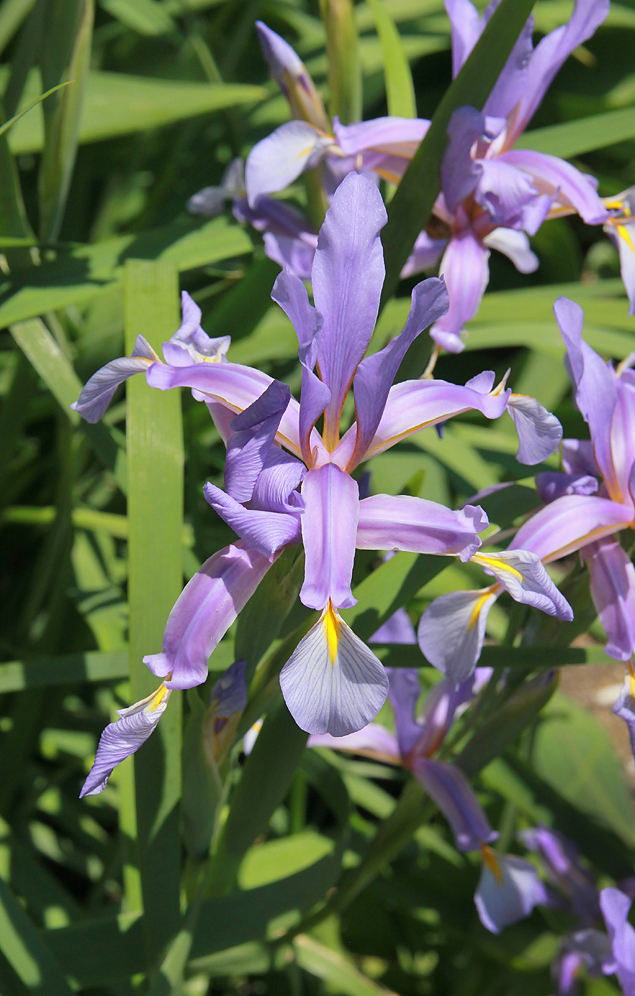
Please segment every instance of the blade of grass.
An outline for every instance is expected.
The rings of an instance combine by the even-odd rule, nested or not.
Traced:
[[[388,115],[412,118],[417,116],[415,92],[409,63],[400,36],[393,19],[382,0],[368,0],[382,48]]]
[[[35,996],[71,996],[72,992],[53,956],[31,922],[28,916],[7,885],[0,878],[0,948],[27,990]]]

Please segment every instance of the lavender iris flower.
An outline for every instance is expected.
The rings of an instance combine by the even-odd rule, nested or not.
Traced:
[[[521,526],[507,552],[512,554],[520,548],[534,553],[544,565],[578,550],[589,568],[592,598],[608,637],[606,654],[627,661],[635,651],[635,569],[614,534],[632,525],[635,518],[635,502],[632,489],[635,460],[635,374],[625,362],[615,370],[582,340],[583,310],[574,302],[560,297],[553,308],[567,351],[567,361],[577,405],[589,427],[591,441],[567,440],[563,441],[563,473],[537,474],[537,489],[547,504]],[[502,591],[500,583],[476,592],[454,592],[433,601],[421,618],[418,636],[422,652],[435,666],[458,681],[465,679],[480,656],[488,611]],[[615,708],[630,721],[632,693],[628,679],[624,693]]]
[[[355,605],[351,584],[355,549],[396,550],[474,558],[487,569],[514,576],[512,595],[523,599],[527,591],[546,611],[561,612],[562,598],[546,575],[536,574],[536,556],[518,551],[512,571],[499,554],[478,559],[479,534],[487,525],[487,518],[478,506],[452,511],[439,504],[407,496],[376,495],[361,500],[353,473],[360,463],[419,430],[472,408],[493,419],[512,408],[525,459],[540,460],[553,451],[562,433],[558,421],[532,399],[519,398],[501,385],[493,390],[494,374],[483,373],[462,386],[431,379],[391,383],[413,339],[448,308],[444,282],[433,277],[415,286],[405,329],[382,350],[364,359],[378,312],[384,268],[379,232],[387,217],[377,186],[354,172],[339,187],[320,233],[312,273],[314,308],[301,281],[286,270],[278,277],[272,295],[296,326],[302,370],[301,403],[294,401],[287,388],[256,369],[228,362],[197,324],[201,311],[186,297],[186,318],[180,330],[163,348],[167,364],[145,356],[109,364],[88,381],[75,408],[92,421],[101,416],[118,382],[144,368],[149,385],[164,390],[185,385],[193,389],[196,398],[205,401],[228,447],[224,491],[207,484],[206,498],[241,539],[210,558],[188,583],[168,619],[161,652],[144,660],[168,688],[188,688],[205,680],[209,656],[285,545],[302,541],[305,552],[305,580],[299,597],[306,606],[320,611],[320,620],[300,643],[280,674],[283,694],[293,717],[306,732],[344,735],[362,728],[375,716],[386,697],[388,681],[380,661],[344,622],[339,610]],[[340,416],[351,383],[355,394],[356,421],[340,439]],[[323,414],[323,435],[314,427]]]
[[[635,931],[627,919],[631,903],[630,898],[618,889],[609,887],[602,890],[600,897],[600,904],[611,943],[612,958],[607,960],[603,967],[604,974],[617,974],[624,996],[635,996]]]
[[[395,736],[381,724],[371,723],[362,730],[343,737],[312,735],[307,744],[358,753],[387,763],[401,765],[410,770],[437,805],[451,826],[457,849],[463,852],[479,850],[483,858],[483,869],[474,900],[484,927],[495,933],[529,914],[535,905],[547,902],[546,892],[532,864],[516,856],[497,853],[489,846],[497,837],[463,772],[452,764],[430,757],[440,748],[459,708],[470,700],[489,673],[474,675],[455,688],[452,682],[444,678],[434,686],[425,700],[421,714],[417,718],[417,705],[421,690],[417,669],[388,669],[389,681],[388,697],[395,717]]]

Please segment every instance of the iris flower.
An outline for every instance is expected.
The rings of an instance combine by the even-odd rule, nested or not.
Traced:
[[[443,679],[434,686],[425,700],[421,714],[417,718],[417,705],[421,690],[417,669],[389,669],[389,700],[395,716],[396,735],[379,723],[371,723],[362,730],[343,737],[316,735],[309,737],[309,747],[321,746],[365,755],[386,763],[400,765],[411,771],[445,816],[452,828],[457,848],[460,852],[480,851],[483,858],[483,869],[474,900],[484,927],[495,933],[529,914],[535,905],[547,902],[546,891],[532,864],[516,856],[494,852],[489,845],[499,836],[492,828],[466,777],[460,769],[449,763],[431,758],[439,749],[454,720],[457,709],[470,701],[477,689],[490,676],[486,669],[481,669],[484,673],[471,677],[456,688],[449,680]]]
[[[271,295],[293,322],[297,333],[302,374],[301,403],[290,397],[289,388],[256,369],[227,361],[224,343],[208,339],[198,324],[201,311],[185,296],[184,324],[164,347],[165,364],[141,341],[130,359],[113,361],[90,379],[75,408],[93,421],[102,414],[118,383],[143,368],[149,385],[163,390],[183,386],[192,387],[195,398],[205,401],[227,446],[224,491],[208,483],[205,498],[240,538],[208,559],[184,589],[167,621],[162,652],[143,659],[168,688],[189,688],[205,680],[209,656],[286,544],[303,543],[305,555],[305,579],[299,596],[304,605],[320,612],[319,622],[303,638],[281,672],[283,696],[298,725],[308,732],[344,735],[361,729],[374,717],[386,698],[388,682],[380,661],[346,624],[339,611],[354,606],[351,583],[355,549],[399,550],[470,558],[498,574],[514,576],[513,595],[522,599],[526,591],[540,592],[540,606],[561,613],[563,600],[547,576],[534,577],[536,557],[528,553],[513,571],[501,556],[478,557],[479,533],[489,524],[481,508],[468,506],[458,512],[416,497],[377,495],[362,499],[353,473],[362,462],[418,431],[473,409],[492,419],[510,410],[520,436],[520,457],[531,463],[542,459],[556,448],[562,431],[558,421],[533,399],[514,395],[486,371],[462,386],[431,378],[391,384],[407,350],[419,333],[448,309],[444,281],[432,277],[416,285],[405,329],[382,350],[364,359],[377,316],[385,269],[379,232],[387,217],[377,187],[363,175],[352,173],[339,186],[320,232],[312,274],[315,307],[310,304],[304,284],[287,270],[278,277]],[[350,386],[354,389],[356,420],[340,439],[340,418]],[[315,427],[323,415],[322,435]]]
[[[551,32],[532,48],[533,17],[529,18],[482,112],[465,106],[456,110],[448,127],[450,139],[441,167],[442,190],[426,230],[419,235],[402,275],[412,275],[439,263],[450,295],[450,310],[432,326],[431,335],[437,344],[454,353],[463,349],[461,336],[465,323],[475,315],[489,279],[488,259],[492,248],[505,254],[522,274],[534,271],[539,264],[527,241],[546,219],[576,213],[588,224],[603,224],[620,251],[623,277],[631,299],[631,312],[635,306],[635,253],[631,218],[632,191],[603,202],[597,194],[597,182],[558,157],[512,147],[530,121],[560,67],[575,48],[587,40],[609,13],[609,0],[576,0],[569,23]],[[331,127],[305,67],[291,47],[263,24],[257,26],[270,71],[288,98],[295,120],[281,126],[254,147],[246,163],[246,189],[252,211],[271,200],[267,195],[285,188],[303,171],[322,163],[327,194],[348,170],[356,169],[398,184],[429,126],[429,120],[386,117],[344,126],[335,118]],[[497,3],[491,3],[481,17],[469,0],[444,0],[451,24],[453,76],[457,75],[480,36]]]
[[[592,597],[608,639],[606,654],[627,661],[635,651],[635,569],[615,535],[635,522],[634,478],[635,452],[635,375],[626,362],[615,369],[582,340],[583,312],[577,303],[560,297],[553,308],[567,351],[567,362],[577,406],[589,427],[590,441],[564,440],[562,447],[564,472],[547,472],[536,475],[537,490],[546,504],[521,526],[508,550],[496,556],[509,558],[510,564],[521,550],[532,552],[546,565],[578,550],[588,567]],[[458,683],[466,678],[480,656],[488,612],[502,590],[500,583],[479,591],[454,592],[434,600],[422,615],[418,635],[420,648],[428,660]],[[539,606],[538,602],[526,597],[525,602]],[[627,680],[625,695],[631,687]]]

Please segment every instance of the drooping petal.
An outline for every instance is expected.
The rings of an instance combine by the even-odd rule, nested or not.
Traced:
[[[535,399],[531,397],[512,393],[509,399],[507,409],[515,425],[519,440],[519,448],[516,458],[521,464],[534,465],[543,461],[555,451],[560,443],[563,433],[562,427],[557,418]]]
[[[452,213],[456,212],[459,204],[473,192],[477,186],[483,170],[483,163],[475,162],[471,154],[474,144],[485,135],[485,120],[483,114],[474,107],[462,106],[453,111],[448,128],[449,141],[441,161],[441,177],[443,194],[448,210]]]
[[[333,124],[334,134],[344,156],[355,156],[367,150],[374,150],[397,156],[401,155],[408,161],[412,158],[430,126],[430,120],[415,118],[404,118],[393,116],[386,116],[367,121],[344,125],[335,117]]]
[[[311,78],[304,65],[292,47],[261,21],[256,21],[256,28],[263,54],[268,64],[271,76],[276,80],[289,103],[294,118],[306,121],[323,130],[328,129],[328,122],[322,101],[317,92]]]
[[[401,607],[369,638],[369,643],[393,643],[405,645],[416,645],[416,634],[412,623],[405,608]]]
[[[444,0],[446,10],[450,20],[452,44],[452,77],[456,77],[479,38],[483,28],[482,21],[477,10],[469,0]]]
[[[436,803],[450,824],[454,835],[457,849],[464,852],[480,849],[482,845],[490,842],[498,838],[498,833],[492,829],[465,775],[457,768],[448,763],[417,756],[412,763],[413,773]]]
[[[358,549],[384,550],[389,549],[440,555],[456,554],[464,561],[469,560],[482,543],[477,534],[488,527],[488,518],[480,507],[468,505],[456,512],[436,502],[409,496],[375,495],[360,501],[356,545]]]
[[[456,711],[460,706],[471,699],[477,692],[479,684],[486,683],[491,675],[491,669],[481,668],[455,688],[455,684],[446,677],[435,684],[426,697],[419,720],[421,733],[413,749],[413,755],[429,757],[435,754],[441,746],[453,722]]]
[[[202,314],[200,309],[186,291],[182,291],[181,297],[182,305],[182,323],[177,332],[172,335],[168,342],[163,343],[163,354],[167,363],[176,366],[187,366],[193,362],[219,362],[224,358],[231,343],[231,336],[212,338],[205,333],[200,324]]]
[[[484,237],[483,242],[488,248],[497,250],[507,256],[518,271],[524,274],[534,273],[540,264],[538,258],[530,247],[529,241],[525,232],[509,228],[497,228]]]
[[[145,372],[155,363],[160,363],[159,358],[144,337],[138,335],[131,356],[113,360],[98,370],[89,380],[83,388],[77,401],[70,405],[71,409],[76,410],[88,423],[95,423],[99,421],[107,409],[118,386],[134,374]]]
[[[402,763],[396,738],[390,731],[380,724],[376,723],[371,723],[359,731],[342,737],[335,737],[328,734],[314,734],[310,736],[307,743],[308,747],[324,746],[336,750],[348,751],[372,757],[379,760],[394,764]]]
[[[260,196],[285,189],[306,169],[310,169],[318,163],[333,145],[333,138],[305,121],[292,121],[282,125],[254,146],[246,160],[245,177],[248,200],[250,207],[255,207]]]
[[[382,417],[374,437],[366,454],[368,458],[384,451],[403,439],[424,428],[443,422],[466,411],[477,410],[490,419],[498,418],[505,411],[510,391],[490,395],[470,386],[471,382],[464,386],[452,384],[441,380],[415,380],[398,383],[391,388]],[[342,440],[342,447],[356,428],[352,427]]]
[[[608,638],[604,653],[621,660],[629,660],[635,651],[635,567],[621,546],[618,540],[612,537],[608,537],[581,549],[581,557],[589,568],[591,594],[597,612]]]
[[[273,381],[258,399],[230,422],[232,432],[228,440],[224,474],[225,486],[229,495],[238,502],[248,502],[251,498],[256,484],[277,433],[282,417],[287,408],[290,398],[289,386],[279,381]]]
[[[633,517],[632,508],[594,495],[583,495],[576,494],[562,496],[534,514],[521,527],[510,545],[510,549],[521,549],[535,553],[545,563],[549,563],[626,527]]]
[[[336,737],[342,737],[362,729],[374,718],[385,701],[388,689],[388,678],[384,668],[374,654],[353,632],[329,604],[318,622],[301,641],[280,674],[281,689],[288,708],[299,727],[313,734],[329,733]]]
[[[302,515],[302,535],[305,551],[305,579],[299,598],[306,606],[317,609],[325,608],[330,599],[336,608],[353,606],[356,602],[351,591],[351,582],[360,505],[357,483],[334,464],[328,463],[318,469],[310,469],[302,484],[302,496],[305,502],[305,509]]]
[[[355,450],[351,462],[351,468],[362,460],[379,424],[393,380],[408,349],[419,334],[447,311],[449,304],[448,294],[443,281],[436,278],[429,278],[416,285],[412,292],[411,308],[403,331],[390,342],[386,347],[361,361],[354,376],[354,389],[357,431]]]
[[[174,605],[167,622],[163,638],[162,652],[144,657],[144,662],[155,675],[166,679],[165,683],[168,688],[190,688],[205,681],[208,673],[208,658],[229,628],[271,566],[271,561],[239,541],[221,550],[207,560],[188,583]]]
[[[539,193],[556,197],[557,203],[574,209],[587,224],[601,224],[606,221],[608,213],[597,193],[596,182],[586,174],[582,173],[569,163],[555,156],[530,150],[514,149],[500,154],[498,158],[499,162],[515,167],[532,177],[535,188]]]
[[[573,474],[557,472],[540,472],[535,476],[536,489],[543,502],[549,503],[565,495],[579,494],[586,495],[596,494],[598,487],[597,478],[586,474]]]
[[[206,500],[217,513],[251,549],[256,551],[269,560],[286,545],[298,543],[301,537],[300,509],[296,514],[284,512],[248,509],[220,489],[207,482],[204,487],[204,495]]]
[[[457,686],[471,676],[481,653],[489,611],[496,600],[498,594],[487,588],[479,591],[457,591],[440,596],[430,604],[421,617],[417,635],[420,649],[429,662],[448,677]]]
[[[318,339],[318,364],[321,378],[332,393],[325,415],[324,441],[332,450],[338,438],[341,408],[357,367],[364,355],[374,329],[385,272],[382,246],[379,233],[387,218],[381,194],[373,183],[362,174],[351,173],[342,182],[335,193],[319,235],[312,276],[315,305],[323,317],[323,326]]]
[[[422,691],[417,669],[411,668],[387,668],[389,683],[388,698],[394,714],[396,731],[401,757],[405,759],[421,736],[423,728],[416,718],[417,705]]]
[[[492,553],[477,553],[472,558],[472,562],[477,563],[489,574],[495,577],[515,601],[532,606],[565,621],[571,621],[573,613],[567,601],[550,578],[538,556],[523,549],[515,549]]]
[[[449,311],[433,325],[430,333],[435,342],[450,352],[458,353],[464,348],[460,337],[466,322],[473,318],[477,311],[489,280],[488,260],[491,253],[474,234],[469,228],[451,238],[442,259],[439,273],[445,278],[450,300]]]
[[[605,968],[605,972],[616,971],[621,985],[624,996],[633,996],[635,992],[635,930],[630,924],[627,919],[631,904],[631,899],[617,888],[608,887],[603,889],[600,894],[600,904],[611,943],[613,957],[615,965]]]
[[[475,896],[475,902],[480,919],[484,926],[493,933],[498,933],[504,928],[529,915],[536,905],[548,905],[548,897],[545,887],[538,877],[535,867],[529,862],[513,855],[506,855],[490,852],[488,860],[484,860],[481,878]],[[489,867],[494,862],[494,868]]]
[[[155,692],[129,707],[118,711],[120,719],[108,725],[101,735],[93,765],[80,793],[80,797],[98,794],[104,789],[113,770],[124,759],[137,751],[149,737],[155,729],[166,708],[171,693],[162,683]]]
[[[629,302],[629,316],[635,315],[635,220],[615,220],[611,219],[604,226],[604,231],[610,238],[619,254],[621,276]]]

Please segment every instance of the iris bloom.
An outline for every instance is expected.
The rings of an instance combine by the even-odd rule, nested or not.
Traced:
[[[624,996],[635,996],[635,931],[627,919],[631,903],[630,898],[618,889],[609,887],[602,890],[600,897],[600,903],[610,940],[613,957],[606,961],[603,967],[604,974],[617,974]]]
[[[208,339],[197,324],[201,311],[186,297],[184,325],[164,347],[165,364],[149,356],[147,344],[140,343],[133,358],[108,364],[88,382],[75,409],[94,420],[102,413],[117,383],[144,367],[149,385],[165,390],[186,385],[206,403],[227,445],[225,491],[207,484],[206,498],[240,539],[208,559],[184,589],[167,621],[162,652],[143,659],[168,688],[188,688],[205,680],[209,656],[286,544],[304,543],[305,578],[300,597],[305,606],[320,611],[320,619],[299,644],[281,673],[282,692],[293,717],[306,732],[344,735],[362,728],[374,717],[386,698],[388,681],[380,661],[344,622],[339,610],[354,606],[351,583],[355,549],[398,550],[472,558],[489,570],[511,573],[501,557],[478,558],[479,534],[488,524],[481,508],[469,506],[458,512],[416,497],[377,495],[362,499],[353,473],[361,462],[420,430],[472,409],[494,419],[510,409],[520,435],[522,459],[538,461],[553,451],[562,433],[558,421],[532,399],[514,395],[501,384],[493,390],[494,374],[482,373],[463,386],[427,379],[391,384],[407,350],[418,334],[447,309],[447,295],[443,281],[431,277],[415,287],[405,329],[382,350],[364,359],[377,316],[384,273],[383,253],[379,233],[387,217],[379,191],[365,176],[353,173],[339,186],[321,229],[312,274],[315,307],[310,304],[304,284],[286,270],[278,277],[272,295],[293,322],[299,339],[302,382],[300,405],[286,387],[256,369],[228,362],[218,341]],[[525,590],[541,591],[540,605],[557,612],[562,598],[546,575],[536,579],[533,555],[527,554],[515,577],[514,595],[523,599]],[[351,383],[354,388],[356,421],[340,439],[340,417]],[[314,427],[323,414],[323,434]]]
[[[488,672],[470,678],[456,688],[447,678],[439,681],[428,694],[419,718],[416,709],[421,690],[417,669],[389,669],[389,700],[395,716],[395,736],[381,724],[371,723],[362,730],[343,737],[320,735],[309,737],[309,746],[323,746],[361,754],[389,764],[401,765],[411,771],[445,816],[452,828],[457,849],[463,852],[479,850],[483,858],[483,869],[474,900],[484,927],[495,933],[529,914],[535,905],[547,901],[546,893],[533,865],[516,856],[494,852],[489,845],[499,836],[492,828],[466,777],[460,769],[451,764],[431,757],[440,747],[453,721],[458,708],[470,701],[476,690],[489,676]]]
[[[105,787],[115,767],[142,746],[154,731],[167,707],[171,692],[162,682],[158,689],[150,695],[129,707],[117,711],[120,718],[105,728],[100,738],[93,766],[83,785],[80,796],[99,794]],[[207,727],[206,749],[215,762],[221,760],[231,745],[226,731],[234,731],[241,713],[246,703],[246,690],[244,677],[245,661],[237,661],[228,668],[212,689]]]
[[[587,224],[605,224],[610,236],[619,243],[623,276],[635,308],[635,256],[629,224],[631,199],[630,192],[604,203],[597,195],[597,182],[557,157],[512,147],[530,121],[555,75],[571,52],[590,37],[609,12],[609,0],[576,0],[570,22],[545,36],[533,50],[533,17],[529,18],[483,110],[463,106],[455,111],[449,126],[450,141],[441,168],[442,190],[426,230],[419,235],[402,275],[407,276],[440,263],[450,296],[450,309],[430,330],[435,343],[455,353],[463,348],[461,333],[466,322],[475,315],[489,279],[488,261],[491,248],[506,254],[520,272],[531,273],[539,264],[527,241],[546,219],[576,212]],[[295,120],[283,125],[255,146],[247,159],[246,184],[249,202],[253,210],[294,181],[301,172],[323,162],[326,188],[329,194],[345,172],[356,168],[398,184],[429,126],[429,120],[387,117],[345,126],[335,118],[331,129],[308,74],[292,48],[262,23],[257,27],[271,73],[287,95]],[[469,0],[445,0],[452,31],[453,76],[458,73],[481,34],[496,4],[491,4],[481,18]]]
[[[567,351],[567,360],[577,405],[589,427],[591,441],[565,440],[562,447],[564,472],[537,474],[537,489],[546,504],[521,526],[507,552],[497,555],[513,559],[519,549],[532,552],[546,565],[578,550],[589,568],[592,597],[608,639],[606,654],[627,661],[635,651],[635,569],[614,534],[632,525],[635,519],[632,476],[635,459],[635,374],[624,362],[616,370],[582,340],[583,310],[574,302],[560,297],[553,308]],[[503,588],[498,583],[489,588],[470,592],[454,592],[433,601],[421,618],[418,635],[420,647],[429,661],[459,682],[469,675],[480,655],[488,612]]]

